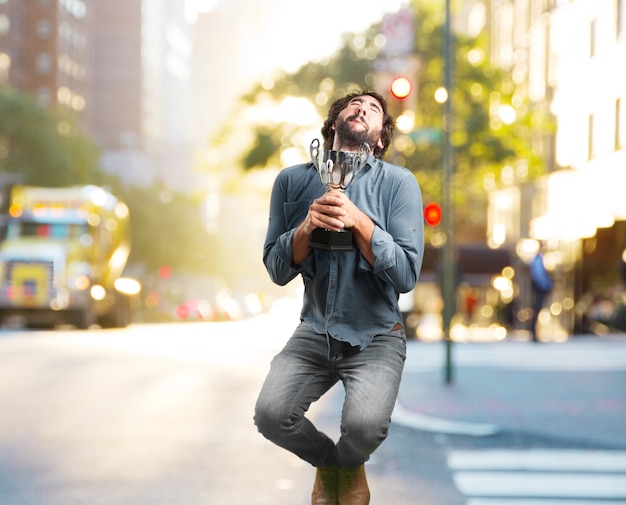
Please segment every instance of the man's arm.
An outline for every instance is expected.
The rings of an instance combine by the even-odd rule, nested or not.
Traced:
[[[307,217],[296,229],[292,238],[292,261],[293,265],[300,265],[311,252],[310,242],[312,230],[307,215]]]
[[[342,219],[346,228],[351,227],[354,231],[355,240],[364,260],[380,278],[391,284],[401,293],[413,288],[417,280],[421,266],[424,243],[422,199],[419,186],[412,174],[408,174],[399,184],[392,201],[389,202],[389,212],[387,228],[384,230],[375,224],[372,219],[355,206],[348,198],[343,195],[345,215]]]
[[[350,218],[347,219],[346,227],[349,227],[352,229],[355,242],[362,255],[369,264],[373,267],[375,263],[375,258],[371,246],[371,241],[375,227],[374,223],[369,216],[368,216],[355,206],[353,204],[354,210],[349,214]],[[351,223],[350,227],[347,223]]]

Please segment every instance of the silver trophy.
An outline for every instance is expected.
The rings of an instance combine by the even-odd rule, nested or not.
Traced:
[[[367,161],[370,151],[370,146],[366,143],[361,144],[359,153],[327,150],[323,152],[322,163],[319,162],[320,144],[319,139],[314,139],[310,145],[310,153],[312,162],[318,172],[321,181],[328,191],[335,190],[344,191]],[[353,249],[353,239],[351,230],[334,231],[318,228],[312,232],[310,247],[336,251],[349,251]]]

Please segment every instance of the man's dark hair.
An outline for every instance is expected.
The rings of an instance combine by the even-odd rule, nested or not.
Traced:
[[[387,102],[381,95],[374,91],[355,91],[337,100],[331,104],[327,118],[322,127],[321,132],[324,139],[324,150],[332,150],[335,133],[333,125],[341,111],[347,107],[352,99],[362,96],[369,96],[375,99],[381,104],[383,111],[383,117],[381,137],[383,147],[374,146],[373,155],[382,160],[390,144],[394,129],[394,119],[387,113]]]

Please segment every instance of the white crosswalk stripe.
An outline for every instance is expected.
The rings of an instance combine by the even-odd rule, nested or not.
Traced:
[[[465,505],[573,505],[626,504],[626,451],[568,450],[556,450],[538,449],[534,450],[456,450],[449,453],[447,458],[448,466],[453,471],[453,478],[458,490],[469,499]]]

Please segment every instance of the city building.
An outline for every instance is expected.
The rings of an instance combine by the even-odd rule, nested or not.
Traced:
[[[507,182],[490,192],[488,239],[492,248],[511,246],[516,249],[520,262],[518,281],[522,306],[528,306],[529,283],[523,267],[541,242],[550,250],[546,258],[557,283],[552,303],[547,309],[544,320],[550,319],[552,333],[566,334],[586,330],[584,320],[594,298],[602,291],[606,292],[621,281],[619,273],[622,253],[626,248],[626,200],[621,193],[626,186],[626,110],[626,68],[621,62],[626,61],[626,16],[623,0],[491,0],[490,10],[493,62],[512,71],[513,79],[521,95],[528,98],[532,109],[552,118],[556,128],[554,133],[536,134],[532,139],[535,150],[543,156],[548,173],[539,180],[529,184],[524,177],[524,160],[519,160],[519,166],[503,167],[510,176],[501,179]]]
[[[88,0],[0,0],[0,85],[8,85],[33,95],[44,105],[60,104],[74,112],[84,126],[88,127],[91,118],[89,70],[92,42],[90,35],[91,12]]]
[[[104,2],[92,2],[94,47],[92,64],[93,102],[93,130],[96,140],[103,150],[102,167],[131,184],[142,185],[161,183],[173,189],[186,190],[193,186],[192,175],[192,152],[190,112],[191,108],[190,95],[191,27],[184,18],[184,3],[176,0],[108,0]]]
[[[0,0],[0,83],[33,95],[45,106],[62,105],[75,113],[86,133],[92,136],[102,150],[102,165],[105,170],[120,177],[125,183],[144,186],[159,183],[176,190],[188,190],[197,185],[192,171],[191,104],[191,46],[192,26],[185,20],[185,1],[175,0]]]

